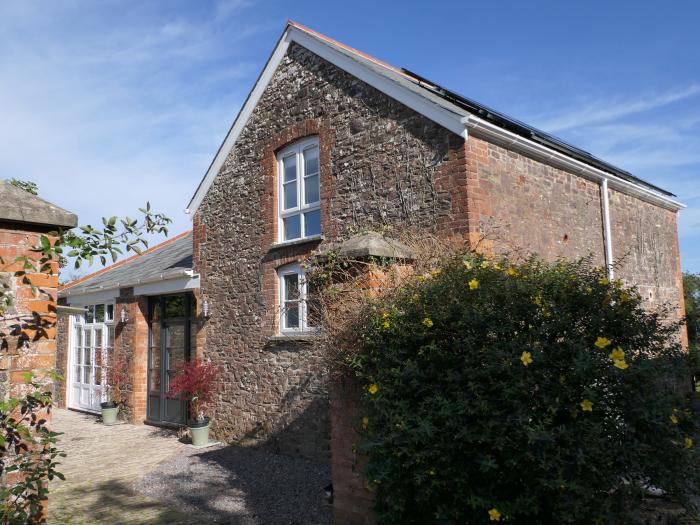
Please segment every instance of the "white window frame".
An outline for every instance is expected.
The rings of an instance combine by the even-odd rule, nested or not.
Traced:
[[[300,140],[285,148],[277,154],[278,170],[278,242],[283,243],[312,238],[320,237],[321,233],[306,236],[305,213],[320,210],[320,174],[321,170],[319,138],[315,136]],[[319,181],[319,200],[312,203],[304,204],[306,173],[305,174],[304,152],[315,147],[318,153],[319,165],[318,175]],[[294,156],[296,161],[297,207],[284,210],[284,159]],[[300,227],[300,236],[290,239],[284,239],[284,219],[299,215]]]
[[[308,317],[308,307],[307,300],[308,286],[304,270],[298,262],[280,267],[277,271],[279,286],[279,330],[280,334],[296,334],[316,331],[314,327],[309,326]],[[286,320],[285,309],[287,293],[285,279],[289,275],[298,275],[299,291],[298,307],[299,327],[290,327],[286,326]]]

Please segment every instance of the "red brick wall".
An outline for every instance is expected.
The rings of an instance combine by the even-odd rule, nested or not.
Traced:
[[[25,284],[22,276],[15,276],[15,272],[23,269],[21,264],[14,262],[17,256],[27,256],[35,258],[36,254],[29,251],[31,247],[39,245],[41,235],[46,234],[48,229],[0,222],[0,280],[9,286],[8,290],[14,297],[14,304],[5,314],[4,320],[0,322],[0,394],[4,397],[8,395],[19,396],[25,392],[24,376],[25,372],[34,372],[37,378],[49,381],[46,374],[55,370],[56,336],[56,301],[58,281],[58,263],[52,263],[51,273],[28,273],[26,278],[37,287],[36,294],[29,284]]]

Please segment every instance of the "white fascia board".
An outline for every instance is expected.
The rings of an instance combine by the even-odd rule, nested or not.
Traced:
[[[65,298],[70,306],[83,306],[92,304],[96,304],[108,302],[114,302],[119,295],[119,288],[113,288],[115,289],[102,290],[73,295],[64,292],[70,292],[70,289],[64,291],[63,296],[60,292],[59,295]]]
[[[341,69],[361,80],[452,132],[466,139],[466,130],[461,121],[462,115],[450,111],[409,90],[397,83],[384,77],[334,49],[323,41],[293,26],[288,26],[245,103],[191,201],[186,211],[192,218],[232,149],[280,63],[284,57],[291,42],[295,42]]]
[[[582,176],[600,183],[606,179],[610,188],[673,211],[679,211],[687,206],[669,197],[658,193],[650,189],[579,161],[565,154],[528,139],[515,134],[473,115],[470,115],[461,119],[469,132],[488,139],[507,148],[522,152],[551,165]]]
[[[197,289],[200,287],[200,279],[198,275],[196,276],[185,276],[173,279],[139,285],[134,287],[134,296],[158,295],[181,292]]]

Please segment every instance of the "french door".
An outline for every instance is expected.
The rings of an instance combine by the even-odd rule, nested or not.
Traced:
[[[182,424],[186,423],[187,409],[186,403],[175,397],[169,395],[170,383],[179,365],[188,360],[194,351],[194,341],[196,333],[195,316],[195,299],[191,293],[152,297],[149,306],[149,335],[147,419],[154,422]]]
[[[100,403],[105,400],[106,392],[106,378],[109,361],[112,355],[114,344],[113,305],[95,305],[88,307],[85,315],[73,317],[73,330],[72,334],[70,379],[71,387],[69,405],[73,408],[96,412],[100,411]]]

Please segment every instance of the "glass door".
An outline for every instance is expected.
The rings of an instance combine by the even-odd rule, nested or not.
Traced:
[[[192,334],[194,328],[194,298],[191,293],[174,295],[153,297],[150,303],[150,323],[148,374],[148,398],[147,417],[150,421],[182,424],[186,423],[186,403],[177,398],[168,395],[171,380],[180,364],[189,359],[193,353]]]

